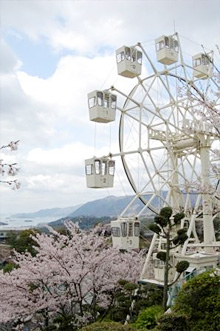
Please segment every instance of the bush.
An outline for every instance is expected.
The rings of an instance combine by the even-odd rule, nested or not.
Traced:
[[[156,286],[148,284],[143,284],[145,285],[140,286],[138,290],[135,298],[135,302],[133,312],[133,314],[137,317],[140,311],[144,310],[148,307],[155,305],[161,305],[162,303],[162,297],[163,293],[161,288],[159,288]]]
[[[17,234],[15,232],[11,232],[9,238],[7,239],[7,243],[18,252],[20,253],[24,253],[26,251],[30,252],[32,256],[35,256],[36,255],[36,251],[34,247],[37,246],[37,245],[33,238],[38,233],[40,233],[41,232],[37,229],[26,229]]]
[[[184,314],[188,317],[189,321],[190,330],[197,331],[203,331],[201,330],[210,331],[220,331],[220,323],[219,325],[220,317],[220,276],[212,271],[210,272],[206,272],[188,281],[182,288],[178,294],[174,305],[173,310],[177,313]]]
[[[188,321],[186,316],[174,313],[169,313],[171,314],[165,314],[159,318],[158,323],[158,325],[155,330],[160,331],[189,331]]]
[[[170,207],[165,207],[161,209],[160,212],[160,216],[161,216],[167,219],[167,221],[169,220],[172,215],[172,208]]]
[[[168,222],[166,218],[162,216],[155,216],[154,220],[155,222],[156,223],[160,225],[162,227],[166,227]]]
[[[157,322],[156,322],[159,317],[163,314],[163,309],[161,306],[157,305],[149,307],[148,308],[139,313],[138,317],[134,325],[137,329],[144,329],[148,330],[152,329],[156,326]]]
[[[5,273],[10,272],[15,268],[17,269],[18,267],[15,263],[11,262],[7,263],[3,268],[3,272]]]
[[[179,222],[185,217],[184,213],[176,213],[178,214],[174,215],[174,222],[176,225],[181,223]]]
[[[91,324],[82,328],[81,331],[136,331],[137,329],[129,325],[122,325],[121,323],[111,322],[98,322]]]
[[[187,261],[181,261],[177,263],[176,268],[177,272],[181,273],[185,271],[189,266],[189,262]]]
[[[161,228],[156,224],[150,224],[149,226],[149,230],[150,230],[155,233],[158,234],[160,234],[161,230]]]
[[[166,261],[166,252],[161,251],[157,253],[156,257],[160,260],[164,262]]]

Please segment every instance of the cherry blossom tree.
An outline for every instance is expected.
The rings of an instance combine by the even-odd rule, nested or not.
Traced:
[[[33,257],[28,251],[24,254],[15,253],[14,261],[18,267],[9,273],[0,272],[0,322],[8,322],[12,321],[17,325],[32,321],[40,330],[46,330],[49,326],[54,325],[55,321],[63,321],[72,330],[90,321],[95,321],[98,316],[98,307],[108,309],[112,306],[114,299],[114,294],[120,286],[118,282],[121,278],[133,282],[137,281],[141,268],[142,259],[140,253],[134,251],[128,252],[120,252],[107,243],[108,239],[98,233],[96,228],[87,233],[79,230],[73,223],[67,223],[68,235],[58,233],[50,228],[50,234],[38,234],[33,238],[36,242],[37,255]]]
[[[5,176],[6,174],[9,176],[15,176],[19,170],[19,168],[17,168],[17,163],[5,163],[3,159],[0,159],[0,172],[1,176]],[[9,185],[15,190],[20,188],[20,184],[18,180],[16,179],[12,180],[7,177],[5,180],[0,180],[1,183],[5,183]],[[1,150],[9,148],[13,151],[17,150],[18,146],[19,140],[17,141],[11,141],[8,145],[4,145],[0,147],[0,151]]]

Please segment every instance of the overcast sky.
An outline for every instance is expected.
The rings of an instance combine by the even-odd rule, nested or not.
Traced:
[[[87,93],[96,89],[103,89],[114,85],[126,90],[131,89],[135,82],[117,76],[115,50],[123,45],[133,45],[140,41],[146,48],[160,35],[168,35],[177,31],[183,40],[188,41],[189,48],[186,52],[196,51],[201,52],[201,43],[210,49],[220,44],[220,0],[143,0],[113,1],[101,0],[97,1],[39,0],[1,0],[1,51],[0,55],[1,91],[1,146],[7,144],[12,140],[20,140],[19,149],[15,152],[5,151],[1,153],[1,159],[7,162],[18,162],[20,171],[17,177],[21,184],[21,188],[15,191],[5,184],[0,185],[2,213],[30,212],[47,208],[73,206],[110,195],[132,194],[119,163],[115,179],[115,187],[111,189],[97,190],[87,188],[84,172],[84,160],[95,155],[101,156],[117,150],[117,123],[100,125],[89,121],[87,102]]]

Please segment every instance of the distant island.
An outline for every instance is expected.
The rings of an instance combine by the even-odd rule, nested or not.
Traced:
[[[3,222],[0,221],[0,225],[9,225],[7,223]]]

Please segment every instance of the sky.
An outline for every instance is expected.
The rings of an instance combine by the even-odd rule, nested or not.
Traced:
[[[155,39],[162,35],[170,35],[177,31],[187,46],[186,52],[201,52],[201,44],[212,50],[220,43],[220,0],[110,0],[83,0],[0,0],[1,32],[0,73],[1,98],[0,103],[0,145],[6,145],[11,141],[20,140],[18,151],[2,150],[0,158],[7,162],[17,162],[20,170],[16,177],[21,183],[20,189],[12,190],[9,185],[0,182],[0,213],[11,214],[22,212],[32,212],[48,208],[74,206],[111,195],[120,196],[132,193],[120,163],[120,159],[116,160],[115,184],[113,188],[105,189],[92,189],[86,187],[84,160],[95,156],[101,156],[118,151],[118,122],[107,124],[99,124],[89,121],[87,94],[93,90],[106,89],[113,85],[124,91],[129,92],[135,84],[135,80],[117,76],[115,50],[124,45],[134,45],[139,42],[146,47],[153,44]]]

